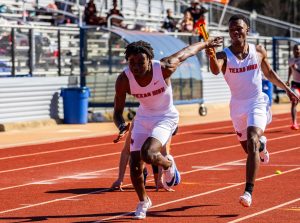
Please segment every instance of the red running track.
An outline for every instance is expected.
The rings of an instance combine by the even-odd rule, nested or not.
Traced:
[[[244,208],[237,202],[244,189],[245,167],[245,155],[237,140],[229,121],[189,126],[181,126],[178,134],[173,138],[172,151],[179,169],[182,175],[182,183],[174,188],[176,192],[155,191],[152,176],[147,179],[147,190],[154,206],[148,211],[146,222],[195,222],[214,223],[218,222],[277,223],[300,223],[300,131],[293,131],[289,129],[290,114],[275,115],[273,121],[267,129],[268,149],[271,155],[271,161],[269,165],[261,166],[258,174],[253,196],[253,205],[249,208]],[[125,192],[116,191],[112,192],[108,190],[112,183],[117,177],[119,159],[122,143],[112,144],[113,136],[100,137],[10,148],[0,150],[0,173],[1,177],[0,190],[1,199],[0,208],[0,222],[66,222],[70,223],[109,222],[127,222],[132,221],[132,213],[135,209],[138,200],[130,182],[128,170],[125,179]],[[275,174],[275,170],[281,170],[282,174]]]

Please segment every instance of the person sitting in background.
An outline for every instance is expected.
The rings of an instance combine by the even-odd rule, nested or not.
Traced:
[[[96,7],[94,3],[94,0],[90,0],[86,5],[84,12],[85,21],[87,25],[105,25],[106,23],[105,18],[97,16],[97,11]]]
[[[162,27],[162,29],[167,31],[170,32],[174,32],[176,29],[176,21],[173,16],[173,13],[171,9],[168,9],[166,10],[167,14],[166,18],[164,20]]]
[[[187,10],[184,14],[184,15],[183,19],[179,22],[178,30],[181,32],[193,32],[194,23],[193,20],[191,13],[188,11]]]
[[[115,0],[113,0],[113,8],[111,9],[110,10],[107,15],[106,20],[109,21],[109,19],[111,19],[111,25],[118,26],[116,27],[126,28],[126,26],[123,22],[123,19],[116,18],[109,18],[112,16],[118,16],[124,18],[123,14],[121,13],[119,9],[117,9],[117,1]]]

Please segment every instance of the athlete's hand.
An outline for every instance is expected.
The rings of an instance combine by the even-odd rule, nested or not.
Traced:
[[[160,180],[158,180],[156,187],[156,192],[157,192],[161,189],[163,189],[168,192],[175,192],[175,190],[169,187],[163,185],[162,181]]]
[[[206,41],[207,47],[205,48],[211,48],[218,47],[222,46],[223,41],[223,37],[214,37],[216,38],[209,39]]]
[[[206,48],[205,50],[207,57],[214,57],[215,56],[215,52],[214,48]]]
[[[130,126],[130,124],[129,122],[126,126],[125,122],[123,125],[119,127],[119,133],[116,139],[112,141],[115,143],[119,142],[126,134],[129,130]]]
[[[291,102],[296,105],[298,104],[300,99],[299,100],[299,96],[296,95],[293,91],[289,89],[287,92],[287,94]]]
[[[123,187],[123,185],[122,181],[118,179],[119,180],[117,180],[112,184],[111,189],[111,190],[115,190],[124,191],[122,187]]]

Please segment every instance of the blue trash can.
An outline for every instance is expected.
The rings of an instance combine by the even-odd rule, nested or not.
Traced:
[[[262,91],[268,95],[269,99],[270,106],[272,105],[273,97],[273,86],[272,82],[268,81],[270,80],[264,80],[263,78],[262,83]]]
[[[63,108],[64,116],[64,123],[67,124],[86,124],[88,121],[88,99],[90,95],[90,93],[89,88],[85,87],[76,87],[72,88],[63,88],[61,91],[61,95],[63,99],[63,104],[64,110]]]

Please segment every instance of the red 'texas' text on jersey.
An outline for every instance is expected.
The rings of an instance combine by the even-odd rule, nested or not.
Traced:
[[[134,97],[139,98],[144,98],[157,95],[162,93],[166,90],[164,89],[166,88],[162,87],[158,89],[151,92],[144,93],[140,94],[132,94]]]
[[[257,69],[258,65],[256,64],[251,64],[253,65],[249,65],[245,67],[237,68],[229,68],[229,71],[232,73],[242,73],[248,71]]]

